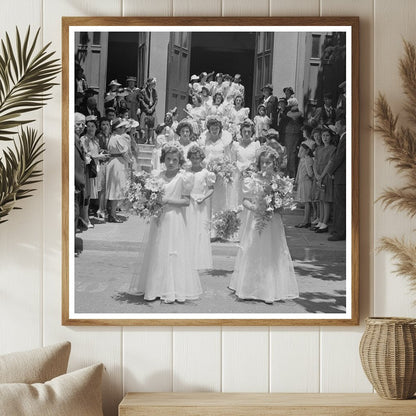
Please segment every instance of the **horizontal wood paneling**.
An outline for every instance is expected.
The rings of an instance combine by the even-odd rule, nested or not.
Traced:
[[[295,1],[279,0],[270,0],[270,15],[273,16],[319,16],[320,12],[320,0],[299,0]]]
[[[145,16],[171,16],[173,12],[172,7],[173,0],[139,0],[141,1],[133,0],[123,0],[123,16],[136,16],[140,17]]]
[[[269,16],[270,9],[269,8],[269,0],[259,0],[255,1],[247,0],[222,0],[222,12],[223,16]]]
[[[204,0],[173,0],[173,16],[196,16],[195,10],[197,10],[197,16],[221,16],[222,8],[222,0],[212,0],[208,1]]]

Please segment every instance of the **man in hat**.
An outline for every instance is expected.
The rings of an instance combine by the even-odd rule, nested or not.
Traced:
[[[279,111],[277,115],[278,125],[278,130],[281,136],[282,144],[286,147],[287,153],[287,161],[286,174],[292,178],[296,177],[298,161],[298,150],[303,137],[303,134],[301,130],[303,123],[303,117],[297,106],[287,107],[287,102],[286,98],[281,98],[278,102]]]
[[[126,104],[129,111],[129,117],[137,121],[140,113],[139,106],[139,90],[136,86],[136,77],[132,76],[128,76],[126,80],[127,85],[125,92],[129,93],[125,97]]]
[[[294,97],[294,91],[292,87],[287,87],[283,88],[283,91],[285,95],[286,100],[288,100],[293,97]]]
[[[118,79],[113,79],[108,85],[109,90],[105,93],[104,100],[104,106],[107,107],[116,107],[116,101],[118,88],[122,86],[121,85],[117,80]]]
[[[311,120],[312,125],[321,127],[325,126],[334,125],[336,118],[336,112],[332,105],[333,98],[331,93],[328,92],[324,94],[324,105],[316,109],[314,114]]]
[[[333,176],[334,180],[334,214],[333,231],[332,236],[327,239],[330,241],[334,241],[345,240],[346,236],[346,123],[345,118],[339,118],[335,124],[335,129],[340,138],[335,154],[331,159],[327,168],[326,169],[328,174]]]
[[[84,71],[80,64],[77,63],[75,66],[75,107],[76,109],[81,105],[84,100],[84,96],[85,92],[88,88],[88,86],[84,72]]]
[[[277,130],[277,115],[278,101],[277,97],[273,95],[273,88],[272,84],[267,84],[261,89],[263,96],[259,103],[264,105],[266,109],[266,115],[270,118],[271,122],[271,128]]]

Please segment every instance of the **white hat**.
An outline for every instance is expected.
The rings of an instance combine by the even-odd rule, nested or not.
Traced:
[[[116,129],[122,127],[128,127],[130,124],[128,120],[120,119],[115,119],[117,120],[113,120],[113,124],[112,125],[113,129]]]
[[[118,79],[115,79],[111,81],[108,85],[109,86],[113,86],[113,85],[117,86],[121,86],[120,82],[119,84],[117,80]]]
[[[79,123],[81,122],[85,123],[86,119],[84,114],[77,112],[75,112],[74,117],[74,121],[75,123]]]
[[[294,97],[292,97],[287,100],[287,105],[290,106],[297,106],[298,104],[298,100]]]
[[[130,129],[131,128],[135,128],[139,126],[139,122],[134,119],[130,119],[128,120],[129,124]]]

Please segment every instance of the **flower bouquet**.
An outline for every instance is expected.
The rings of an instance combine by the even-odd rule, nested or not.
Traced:
[[[251,177],[253,177],[254,174],[258,172],[258,169],[256,163],[251,163],[251,164],[241,171],[241,176],[243,179]]]
[[[162,200],[164,193],[163,185],[157,178],[145,171],[133,172],[128,188],[126,199],[130,212],[131,212],[143,218],[150,220],[151,217],[158,219],[161,215],[163,211],[163,205]]]
[[[208,164],[207,169],[212,172],[216,174],[216,176],[221,178],[225,184],[232,183],[234,174],[236,168],[235,163],[231,162],[228,158],[224,158],[211,160]]]
[[[281,212],[284,208],[294,210],[296,207],[293,196],[293,184],[294,180],[288,177],[277,175],[273,175],[270,181],[262,185],[263,191],[260,195],[257,204],[258,208],[255,212],[255,228],[261,233],[266,226],[271,220],[274,213]]]
[[[220,239],[225,240],[229,240],[233,235],[237,233],[241,224],[241,220],[237,215],[242,211],[242,207],[238,207],[237,209],[231,210],[223,210],[218,212],[213,215],[212,224],[215,231],[216,236]]]

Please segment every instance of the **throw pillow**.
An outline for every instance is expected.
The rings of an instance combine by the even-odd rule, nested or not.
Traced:
[[[103,416],[102,407],[102,398],[101,385],[103,368],[103,364],[98,364],[60,376],[43,384],[39,383],[33,384],[14,383],[4,384],[0,384],[0,415],[29,416]]]
[[[12,353],[0,356],[0,383],[43,383],[56,377],[66,373],[67,369],[71,346],[70,342],[63,342],[57,344],[28,351]]]

